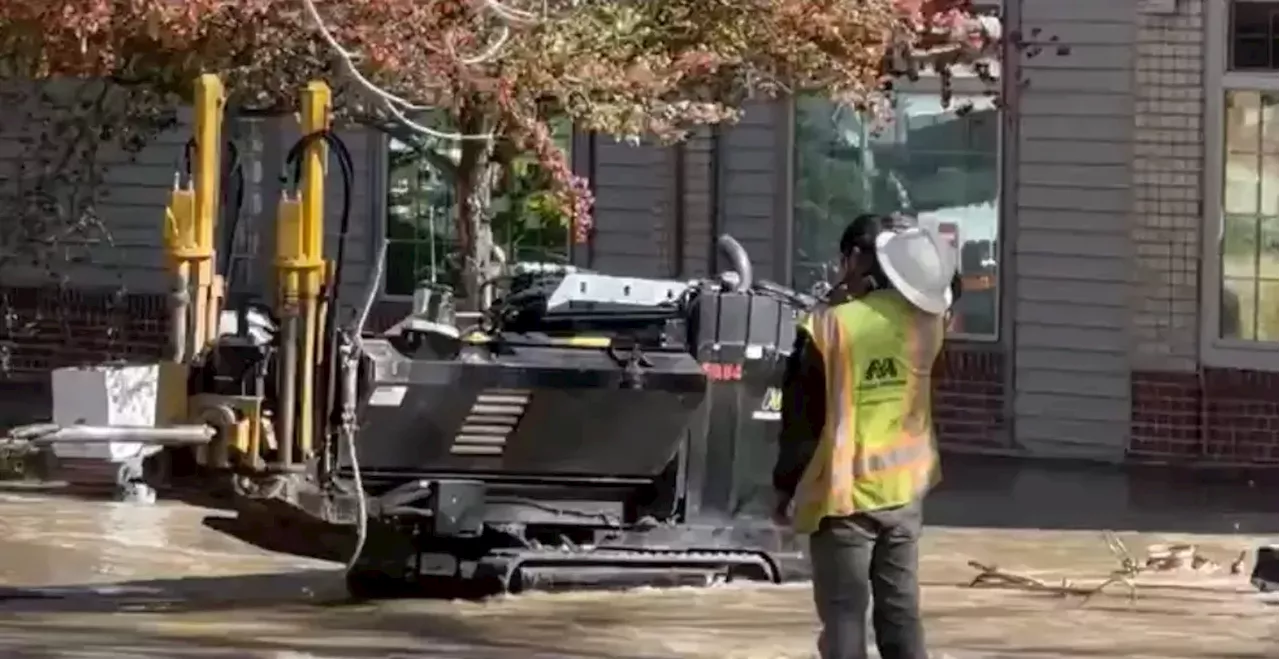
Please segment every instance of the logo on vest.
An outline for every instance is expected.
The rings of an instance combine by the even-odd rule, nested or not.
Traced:
[[[896,362],[893,358],[875,358],[869,362],[863,375],[859,388],[865,389],[889,386],[899,386],[905,383],[905,379],[900,378]]]
[[[781,419],[781,405],[782,393],[780,389],[776,387],[769,387],[766,391],[757,410],[753,412],[752,418],[756,420],[776,421]]]

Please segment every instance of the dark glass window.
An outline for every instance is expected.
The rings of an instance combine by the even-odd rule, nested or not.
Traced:
[[[457,288],[460,266],[452,184],[430,158],[398,140],[391,139],[389,146],[386,231],[388,250],[384,292],[390,295],[411,295],[418,283],[428,281]],[[530,158],[516,158],[496,186],[490,212],[494,238],[511,261],[567,262],[571,235],[567,221],[550,203],[547,191],[551,180]],[[556,142],[568,153],[571,145],[572,126],[567,120],[553,123]]]
[[[1230,3],[1229,40],[1230,47],[1229,69],[1240,71],[1277,71],[1277,52],[1280,46],[1277,36],[1280,3],[1273,1],[1239,1]]]
[[[877,131],[860,114],[817,95],[797,98],[795,134],[795,193],[792,283],[803,290],[833,275],[839,236],[849,221],[859,213],[907,211],[946,235],[956,248],[965,292],[954,311],[952,330],[969,335],[993,336],[997,333],[999,212],[998,111],[992,99],[984,95],[960,95],[944,106],[939,93],[901,93],[895,99],[893,120]]]

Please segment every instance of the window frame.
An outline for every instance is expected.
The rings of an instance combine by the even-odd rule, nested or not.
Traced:
[[[388,238],[390,205],[388,201],[391,169],[389,160],[391,155],[390,141],[395,138],[385,132],[371,128],[367,128],[371,133],[377,136],[376,143],[376,194],[372,195],[375,199],[377,231],[375,245],[387,244],[389,253],[392,241]],[[397,302],[412,302],[413,293],[387,293],[387,267],[384,266],[382,277],[378,285],[378,300]],[[377,258],[378,249],[375,249],[373,258]]]
[[[1221,318],[1221,230],[1224,214],[1226,126],[1224,114],[1226,93],[1234,90],[1278,93],[1280,87],[1276,72],[1260,71],[1239,72],[1227,70],[1230,46],[1229,23],[1230,5],[1238,0],[1206,0],[1205,14],[1204,93],[1204,112],[1205,146],[1202,197],[1200,352],[1202,365],[1238,369],[1280,371],[1277,355],[1280,343],[1221,338],[1220,334]]]
[[[996,142],[994,146],[995,160],[993,169],[996,179],[996,195],[994,206],[996,213],[996,238],[998,246],[1003,244],[1006,222],[1004,215],[1004,199],[1007,189],[1004,171],[1006,128],[1002,117],[1004,110],[997,106]],[[799,170],[799,150],[794,141],[795,128],[799,99],[794,97],[790,101],[790,110],[787,114],[791,125],[788,129],[792,136],[788,186],[792,193],[788,211],[790,227],[788,234],[789,247],[786,262],[788,283],[794,284],[794,269],[797,261],[794,248],[796,175]],[[979,333],[962,331],[954,332],[948,331],[945,338],[949,341],[960,341],[984,345],[1000,343],[1003,314],[1004,264],[1001,258],[994,277],[996,284],[996,293],[993,308],[993,332]],[[952,104],[967,98],[981,97],[991,89],[991,83],[985,83],[973,76],[955,77],[952,82]],[[938,77],[933,74],[923,74],[918,81],[910,82],[904,81],[895,88],[895,93],[922,95],[940,95]],[[993,62],[993,68],[999,75],[1003,75],[999,62]],[[962,248],[962,244],[957,247],[957,259]],[[998,249],[995,254],[999,260],[1000,254]]]
[[[377,238],[373,243],[375,245],[371,259],[377,259],[378,245],[387,240],[389,206],[388,201],[390,178],[389,158],[391,154],[390,141],[394,138],[385,132],[372,128],[365,128],[374,137],[371,146],[375,160],[373,164],[375,194],[372,194],[375,217],[374,226]],[[571,169],[577,173],[577,138],[579,134],[577,126],[571,123],[569,129],[566,155],[568,156]],[[386,292],[386,272],[378,284],[377,300],[393,302],[408,302],[413,300],[413,294],[399,294]],[[568,236],[568,258],[567,263],[572,262],[574,247],[572,228]]]

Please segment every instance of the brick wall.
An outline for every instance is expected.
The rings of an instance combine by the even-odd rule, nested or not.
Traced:
[[[1277,460],[1277,435],[1279,431],[1277,411],[1278,380],[1276,373],[1227,369],[1206,368],[1197,373],[1134,372],[1132,394],[1135,411],[1132,423],[1130,453],[1135,457],[1184,462],[1230,464],[1275,464]]]
[[[1132,413],[1129,455],[1140,459],[1219,464],[1275,464],[1277,460],[1277,373],[1206,367],[1197,361],[1200,332],[1199,283],[1203,220],[1204,132],[1204,0],[1181,0],[1176,15],[1138,13],[1135,70],[1135,132],[1133,240],[1137,250],[1132,341]]]
[[[938,428],[940,448],[952,450],[980,449],[1008,449],[1009,439],[1004,412],[1003,353],[993,347],[979,347],[948,343],[935,369],[937,381],[934,418]]]
[[[150,294],[131,294],[123,290],[99,290],[52,287],[35,288],[15,287],[0,287],[0,381],[21,382],[43,380],[51,369],[92,362],[155,358],[161,354],[166,335],[165,296]]]
[[[165,297],[160,295],[129,294],[121,290],[84,290],[61,287],[28,288],[0,286],[0,428],[49,419],[50,407],[47,373],[54,368],[107,361],[153,359],[161,355],[166,336]]]

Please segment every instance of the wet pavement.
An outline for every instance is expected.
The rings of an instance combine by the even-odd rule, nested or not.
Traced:
[[[142,507],[30,492],[0,492],[0,657],[318,657],[331,658],[416,657],[446,659],[639,658],[774,659],[811,657],[814,623],[808,587],[801,585],[516,596],[480,603],[419,600],[356,604],[344,601],[338,565],[267,552],[210,528],[206,518],[225,518],[231,513],[171,502]],[[1250,474],[1125,473],[1081,466],[958,461],[949,466],[949,483],[931,502],[922,562],[927,627],[937,655],[958,659],[1103,657],[1161,659],[1277,657],[1277,609],[1225,567],[1241,552],[1276,537],[1275,477]],[[1082,589],[1097,584],[1117,566],[1099,531],[1113,528],[1140,559],[1149,543],[1190,542],[1223,567],[1214,574],[1188,571],[1143,575],[1133,603],[1121,585],[1085,601],[1078,595],[966,587],[976,572],[966,564],[973,559],[1056,584],[1065,578]]]

